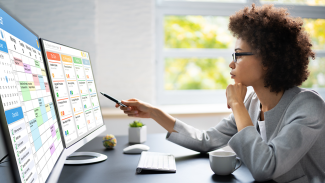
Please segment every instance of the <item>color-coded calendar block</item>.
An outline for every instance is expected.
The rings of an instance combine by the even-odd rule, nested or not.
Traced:
[[[60,138],[60,134],[59,129],[56,129],[56,132],[57,140],[61,139]]]
[[[41,90],[45,90],[44,80],[42,75],[38,75],[40,85],[41,89]]]
[[[63,62],[72,63],[72,57],[70,56],[61,54],[61,57]]]
[[[24,67],[25,73],[27,73],[32,74],[31,70],[30,65],[24,63]]]
[[[31,131],[35,131],[33,130],[38,129],[38,127],[36,119],[34,119],[29,122],[29,123]]]
[[[27,82],[29,91],[36,91],[35,87],[34,82]]]
[[[35,87],[36,86],[40,86],[39,79],[38,80],[38,75],[36,74],[32,74]]]
[[[28,82],[22,81],[20,81],[20,86],[23,98],[24,101],[28,101],[31,100],[31,97],[28,85]]]
[[[50,92],[49,85],[47,82],[44,82],[45,90],[46,92]]]
[[[38,138],[35,140],[34,141],[35,150],[38,151],[42,146],[42,142],[41,138]]]
[[[50,109],[50,105],[48,104],[45,105],[46,112],[48,112],[52,109]]]
[[[36,142],[39,137],[40,139],[40,133],[38,128],[35,128],[32,132],[31,130],[33,141]]]
[[[50,149],[51,154],[52,156],[55,150],[55,146],[53,142],[52,145],[51,144]]]
[[[51,133],[52,137],[52,138],[56,136],[56,131],[54,125],[51,125],[50,128]]]
[[[76,64],[82,64],[82,62],[80,58],[74,57],[73,58],[73,62]]]
[[[34,108],[34,111],[36,119],[38,126],[41,126],[43,124],[43,120],[41,112],[40,107],[36,107],[38,108]]]
[[[45,69],[42,69],[41,67],[41,72],[43,76],[47,76],[46,75]]]
[[[50,52],[46,52],[47,58],[50,60],[60,61],[60,55],[56,53]]]
[[[48,120],[48,118],[47,113],[46,113],[42,114],[42,116],[43,122],[47,122]]]
[[[35,67],[40,68],[41,68],[40,65],[39,61],[34,60],[35,66]]]

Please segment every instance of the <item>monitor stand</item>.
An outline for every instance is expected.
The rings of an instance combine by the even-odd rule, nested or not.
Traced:
[[[99,162],[104,161],[108,158],[107,157],[106,155],[94,152],[75,152],[68,156],[66,162],[65,160],[65,164],[73,165],[84,164],[88,164],[95,163]],[[85,159],[79,159],[82,157],[91,157],[93,158]],[[71,159],[73,157],[79,158],[77,159],[69,160],[69,158]]]

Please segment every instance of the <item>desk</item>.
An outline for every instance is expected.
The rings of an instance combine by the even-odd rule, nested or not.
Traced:
[[[78,150],[79,151],[89,151],[101,153],[106,155],[109,157],[106,161],[94,164],[73,166],[65,164],[58,182],[63,183],[69,183],[73,182],[84,183],[106,182],[123,183],[130,183],[134,182],[141,183],[171,183],[194,182],[200,183],[221,182],[254,182],[254,179],[248,169],[243,164],[239,169],[229,176],[218,176],[214,174],[209,165],[209,156],[206,154],[200,154],[194,151],[184,148],[166,140],[165,138],[166,134],[149,134],[147,138],[147,142],[143,143],[150,147],[149,151],[156,152],[162,152],[171,153],[176,156],[176,173],[164,173],[142,174],[136,174],[136,169],[140,156],[139,154],[133,155],[127,154],[123,154],[123,149],[129,145],[127,136],[117,136],[117,146],[112,150],[106,150],[102,145],[102,138],[98,137],[94,139]]]
[[[112,150],[105,149],[102,145],[102,137],[97,137],[77,151],[89,151],[101,153],[106,155],[109,157],[106,161],[94,164],[82,165],[65,165],[61,173],[59,180],[60,183],[93,183],[102,182],[125,183],[130,183],[134,182],[139,183],[192,183],[235,182],[254,182],[254,179],[248,169],[243,165],[231,175],[227,176],[219,176],[214,174],[209,165],[209,156],[206,154],[200,154],[194,151],[182,147],[170,142],[165,139],[166,134],[149,134],[147,142],[145,144],[149,146],[151,152],[163,152],[175,154],[177,173],[164,173],[142,174],[136,174],[136,169],[140,156],[139,154],[132,155],[128,154],[123,154],[123,148],[129,146],[127,136],[117,136],[117,146]],[[9,163],[7,162],[0,165],[0,182],[14,182],[9,175],[10,175]]]

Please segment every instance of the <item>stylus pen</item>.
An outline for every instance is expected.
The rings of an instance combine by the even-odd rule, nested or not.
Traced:
[[[100,92],[102,95],[108,98],[114,102],[120,105],[120,106],[127,107],[129,106],[127,106],[122,103],[120,103],[122,102],[104,93]]]

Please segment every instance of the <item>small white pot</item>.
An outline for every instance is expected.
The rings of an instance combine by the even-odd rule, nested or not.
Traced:
[[[141,126],[143,127],[129,127],[129,143],[142,143],[146,141],[147,137],[147,127],[145,126]]]

